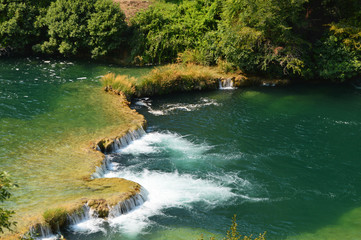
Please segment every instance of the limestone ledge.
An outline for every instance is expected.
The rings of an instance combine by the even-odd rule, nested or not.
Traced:
[[[49,234],[55,234],[66,227],[71,224],[71,218],[84,214],[84,206],[86,206],[98,217],[107,219],[113,208],[117,208],[121,209],[123,204],[129,205],[127,201],[135,202],[135,199],[142,199],[145,201],[144,190],[141,185],[135,182],[120,178],[99,178],[91,179],[93,173],[104,165],[105,155],[103,154],[113,151],[114,146],[125,136],[130,133],[146,127],[146,122],[143,116],[137,113],[136,111],[129,108],[129,103],[124,95],[118,92],[115,107],[120,108],[121,112],[127,111],[128,115],[131,119],[131,124],[129,124],[127,129],[118,129],[117,133],[110,137],[104,137],[92,143],[89,148],[85,150],[89,157],[96,160],[94,165],[89,168],[91,172],[86,171],[83,178],[84,183],[84,187],[88,189],[89,194],[77,200],[71,200],[63,204],[58,205],[51,209],[46,210],[42,215],[40,214],[22,219],[20,221],[26,221],[26,223],[17,228],[15,232],[0,237],[0,239],[8,240],[11,239],[29,239],[33,236],[44,234],[44,231]]]

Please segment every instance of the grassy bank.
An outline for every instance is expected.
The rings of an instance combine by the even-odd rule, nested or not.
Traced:
[[[233,86],[238,87],[245,87],[266,84],[271,84],[280,85],[287,84],[288,80],[274,79],[265,80],[264,78],[253,76],[247,76],[238,70],[226,71],[222,65],[212,67],[193,64],[171,64],[155,68],[147,74],[139,78],[130,77],[125,75],[116,75],[112,73],[103,76],[101,80],[105,91],[111,91],[117,94],[124,94],[127,98],[147,96],[162,95],[177,92],[185,92],[218,89],[221,81],[230,80],[233,82]]]

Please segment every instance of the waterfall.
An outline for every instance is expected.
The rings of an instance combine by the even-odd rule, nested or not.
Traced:
[[[86,220],[88,220],[94,216],[94,211],[86,204],[79,210],[81,211],[76,211],[75,213],[68,215],[67,220],[68,218],[68,222],[72,225],[75,225]]]
[[[234,81],[230,78],[226,78],[228,79],[220,79],[219,82],[219,89],[224,90],[236,89],[236,87],[234,87]]]
[[[120,149],[128,145],[133,141],[140,138],[141,136],[145,135],[145,130],[141,127],[136,130],[132,131],[130,131],[123,136],[119,138],[115,138],[115,139],[110,141],[112,142],[108,145],[104,146],[102,141],[99,142],[96,147],[97,150],[107,154],[115,152]]]
[[[102,178],[107,171],[111,169],[111,161],[112,157],[105,155],[105,157],[101,165],[102,166],[96,167],[96,171],[91,175],[91,179],[100,178]]]
[[[29,233],[32,238],[42,240],[55,240],[59,238],[58,236],[54,235],[49,225],[36,224],[38,225],[31,227]]]
[[[145,130],[141,127],[136,130],[132,131],[131,131],[124,135],[123,137],[115,139],[112,144],[111,147],[111,152],[115,152],[122,148],[127,146],[133,141],[137,139],[138,139],[146,134]]]
[[[116,152],[123,148],[127,146],[135,140],[139,139],[140,138],[146,134],[145,130],[141,127],[136,130],[132,131],[130,131],[122,137],[114,139],[112,143],[111,144],[110,149],[107,149],[101,152],[105,153],[109,153]],[[100,167],[96,167],[96,171],[91,175],[91,179],[97,178],[101,178],[111,167],[111,160],[112,158],[108,155],[106,155],[101,166]],[[101,146],[100,148],[98,144],[96,148],[99,151],[101,151]]]
[[[124,201],[120,202],[116,205],[110,209],[109,214],[109,218],[113,218],[117,217],[121,215],[127,214],[129,212],[133,210],[137,207],[141,205],[147,200],[148,196],[148,191],[142,187],[140,193],[135,195]]]

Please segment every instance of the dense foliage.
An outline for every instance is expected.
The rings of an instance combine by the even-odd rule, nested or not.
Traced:
[[[0,47],[9,47],[17,51],[24,51],[28,49],[32,49],[36,52],[51,54],[59,54],[64,56],[79,55],[90,55],[94,58],[105,55],[118,48],[124,45],[125,40],[123,35],[126,30],[125,16],[118,6],[110,0],[92,0],[88,1],[78,0],[50,0],[34,1],[28,0],[22,1],[0,0]]]
[[[7,200],[11,197],[11,192],[10,192],[13,188],[17,186],[17,185],[13,183],[10,179],[8,174],[5,172],[0,172],[0,201],[1,203]],[[0,233],[3,233],[5,229],[11,230],[12,226],[16,225],[16,222],[11,221],[11,217],[14,213],[14,211],[8,210],[1,207],[0,208]]]
[[[212,65],[223,59],[235,67],[247,72],[262,73],[273,76],[283,76],[303,78],[322,78],[342,81],[360,75],[361,13],[361,4],[356,0],[267,0],[186,0],[178,2],[159,2],[146,11],[138,14],[132,22],[136,30],[137,41],[133,49],[133,58],[144,63],[163,63],[177,60],[177,56],[186,57],[186,63],[190,59],[200,64]]]
[[[129,28],[126,23],[124,13],[110,0],[42,0],[38,1],[26,0],[21,1],[7,0],[0,0],[0,51],[7,48],[22,52],[27,50],[44,54],[56,54],[66,56],[78,55],[96,57],[117,53],[116,49],[125,49],[131,51],[131,62],[138,64],[159,64],[179,61],[205,65],[225,64],[230,70],[237,69],[247,72],[279,77],[311,79],[330,79],[336,81],[343,81],[361,76],[361,5],[359,0],[182,0],[156,0],[147,10],[139,12],[132,20]]]

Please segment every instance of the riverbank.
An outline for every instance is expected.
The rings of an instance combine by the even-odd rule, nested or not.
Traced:
[[[232,88],[256,86],[281,86],[289,84],[289,80],[285,79],[267,79],[256,76],[248,75],[245,74],[240,71],[225,71],[219,66],[212,67],[193,64],[170,64],[155,68],[147,74],[139,78],[130,77],[125,75],[115,75],[114,73],[110,73],[102,77],[101,81],[105,90],[117,94],[124,94],[127,98],[129,100],[134,97],[147,97],[159,95],[163,95],[178,92],[202,91],[213,90],[220,88]]]

